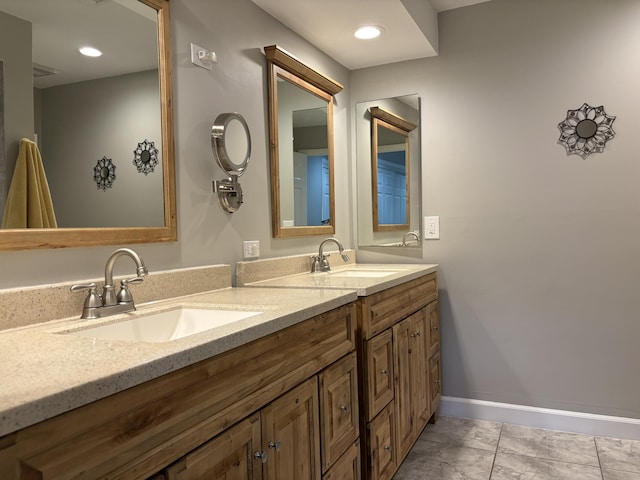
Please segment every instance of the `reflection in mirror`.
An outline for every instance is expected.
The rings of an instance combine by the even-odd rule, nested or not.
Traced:
[[[272,224],[274,238],[335,233],[333,181],[333,95],[342,90],[342,86],[306,66],[277,46],[264,47],[269,64],[269,87],[271,162]]]
[[[409,227],[410,212],[408,207],[410,203],[410,179],[409,160],[410,152],[408,136],[410,131],[414,130],[416,125],[400,117],[377,106],[372,106],[369,110],[372,119],[371,124],[372,191],[373,225],[374,231],[405,230]]]
[[[5,161],[0,167],[0,217],[3,210],[18,155],[18,144],[21,137],[35,140],[41,155],[59,228],[46,230],[14,228],[0,232],[0,249],[20,249],[172,241],[176,238],[174,158],[168,0],[121,0],[110,2],[79,2],[75,0],[29,0],[2,0],[0,9],[0,57],[5,59],[5,78],[12,77],[11,105],[5,105],[6,136],[4,149]],[[110,189],[101,189],[93,179],[96,162],[103,157],[111,158],[118,171],[117,180]],[[90,42],[105,52],[101,58],[86,58],[77,53],[81,43]],[[140,153],[140,144],[150,144],[154,148]]]
[[[4,113],[4,61],[0,59],[0,214],[3,210],[4,201],[1,199],[6,198],[6,186],[8,182],[5,181],[6,173],[6,165],[4,160],[5,152]]]
[[[378,246],[421,247],[420,236],[421,173],[420,168],[419,123],[420,118],[419,99],[416,94],[360,103],[356,104],[357,176],[358,226],[358,246]]]

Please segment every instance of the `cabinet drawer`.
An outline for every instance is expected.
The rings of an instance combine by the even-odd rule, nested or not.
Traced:
[[[322,465],[324,473],[333,464],[344,450],[355,441],[359,433],[358,387],[356,354],[354,352],[320,373],[320,405],[321,427]]]
[[[437,285],[437,273],[430,274],[367,297],[362,297],[360,305],[361,311],[359,317],[361,331],[364,338],[369,338],[386,329],[408,315],[437,299],[438,292]]]
[[[429,352],[428,356],[430,357],[440,350],[440,319],[439,314],[438,301],[435,301],[427,306],[427,314],[429,318],[429,325],[430,329],[429,336]]]
[[[371,420],[394,398],[394,369],[392,335],[391,328],[370,340],[365,342],[365,355],[366,361],[365,370],[365,374],[367,405],[367,420]]]
[[[370,480],[386,480],[391,479],[396,470],[396,466],[394,416],[394,403],[392,402],[368,425],[367,440],[368,438],[367,450],[369,471],[367,478]]]
[[[260,450],[260,416],[256,414],[234,426],[165,469],[164,476],[154,477],[169,480],[196,480],[207,478],[252,479],[256,480],[261,478],[262,463],[254,461],[253,453]]]
[[[361,474],[360,440],[356,440],[349,448],[334,464],[323,477],[323,480],[361,480]]]
[[[440,352],[439,352],[429,359],[429,370],[430,380],[431,412],[433,413],[438,408],[440,401],[442,392],[441,377],[441,361]]]

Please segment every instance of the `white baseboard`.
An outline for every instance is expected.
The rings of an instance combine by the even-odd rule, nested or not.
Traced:
[[[543,408],[454,397],[443,396],[439,409],[440,414],[446,416],[452,416],[494,421],[556,430],[627,439],[640,440],[640,419],[595,414]]]

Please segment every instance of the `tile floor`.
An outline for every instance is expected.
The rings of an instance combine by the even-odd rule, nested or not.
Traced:
[[[579,434],[486,421],[442,416],[436,423],[428,425],[392,480],[640,480],[640,440],[627,440]]]

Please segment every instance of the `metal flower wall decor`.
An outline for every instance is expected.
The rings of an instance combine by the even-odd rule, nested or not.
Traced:
[[[115,179],[115,166],[110,158],[104,157],[102,159],[98,160],[96,165],[94,168],[94,179],[97,184],[97,188],[104,190],[111,188]]]
[[[592,153],[601,153],[604,149],[606,142],[614,137],[615,133],[611,127],[616,117],[607,115],[603,106],[596,107],[592,107],[585,103],[579,109],[573,110],[568,110],[566,119],[557,125],[561,132],[559,143],[563,144],[567,151],[567,155],[576,154],[580,156],[584,159]]]
[[[134,151],[134,158],[133,162],[136,166],[139,173],[143,173],[146,175],[154,171],[155,167],[159,162],[157,157],[158,153],[158,149],[154,146],[154,142],[150,142],[145,139],[142,143],[138,143],[138,147]]]

